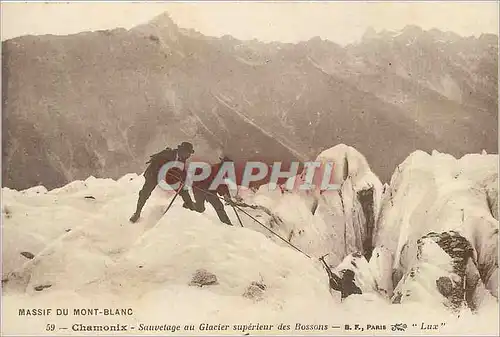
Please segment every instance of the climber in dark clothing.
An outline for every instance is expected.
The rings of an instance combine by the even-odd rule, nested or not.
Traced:
[[[225,211],[224,206],[222,202],[217,195],[217,192],[213,191],[193,189],[193,192],[195,201],[194,206],[194,210],[201,213],[205,211],[205,201],[211,204],[214,208],[221,222],[225,223],[232,226],[232,224]]]
[[[227,185],[221,185],[214,189],[210,189],[210,185],[211,185],[223,163],[226,161],[231,161],[228,157],[222,157],[220,163],[211,166],[211,174],[205,180],[193,182],[193,193],[195,201],[194,206],[194,210],[201,213],[205,211],[205,201],[209,202],[215,210],[221,222],[225,223],[232,226],[230,219],[225,211],[224,206],[218,195],[223,196],[225,200],[229,202],[230,198],[230,194]]]
[[[175,149],[167,148],[164,150],[151,156],[151,159],[145,164],[149,164],[149,165],[144,173],[145,181],[144,185],[139,194],[136,211],[135,212],[129,220],[134,223],[139,219],[142,209],[152,192],[158,184],[158,175],[163,165],[169,162],[174,161],[185,162],[194,152],[192,143],[187,142],[183,142]],[[168,175],[165,178],[166,183],[172,185],[178,182],[182,183],[185,179],[185,172],[180,170],[177,168],[173,168],[168,171]],[[184,201],[184,207],[186,208],[193,209],[193,204],[188,192],[186,189],[180,188],[179,193]]]
[[[327,254],[318,259],[322,262],[329,277],[329,285],[332,290],[339,291],[341,292],[341,300],[343,300],[347,297],[352,294],[362,294],[361,289],[355,284],[354,279],[354,272],[351,270],[344,270],[342,278],[333,273],[328,265],[324,259]]]
[[[362,292],[360,288],[355,284],[354,279],[354,275],[355,275],[353,271],[348,269],[349,270],[345,270],[343,276],[341,280],[341,298],[342,300],[352,294],[362,294]]]

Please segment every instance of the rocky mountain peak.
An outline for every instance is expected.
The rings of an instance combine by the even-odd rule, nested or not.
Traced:
[[[368,27],[362,37],[363,42],[364,41],[372,39],[376,39],[378,36],[376,31],[372,26]]]
[[[63,37],[45,36],[20,37],[3,43],[2,54],[4,161],[10,163],[3,172],[5,186],[23,189],[40,183],[50,188],[91,175],[116,178],[128,172],[138,172],[144,169],[144,159],[166,145],[190,139],[201,153],[213,153],[212,149],[222,146],[236,159],[245,161],[258,155],[262,160],[283,161],[314,155],[320,149],[340,142],[352,144],[367,154],[378,175],[385,181],[398,162],[417,148],[425,150],[436,149],[458,155],[487,149],[488,153],[497,151],[497,47],[481,40],[493,41],[494,37],[463,38],[457,43],[442,43],[430,38],[417,27],[406,27],[405,32],[427,39],[423,43],[399,37],[397,31],[367,30],[365,37],[376,37],[344,47],[318,37],[298,43],[264,43],[256,40],[240,41],[229,36],[208,37],[191,30],[179,29],[166,12],[130,30],[87,32]],[[20,173],[10,167],[33,167],[32,171]],[[62,135],[64,139],[56,144],[51,140]],[[453,127],[445,116],[454,115]],[[77,130],[73,127],[76,117],[79,121]],[[390,156],[385,152],[389,146],[392,152]]]
[[[402,29],[401,33],[403,34],[416,35],[421,34],[424,32],[422,28],[418,26],[414,25],[407,25]]]
[[[142,32],[142,33],[158,37],[161,37],[168,40],[177,40],[178,35],[181,33],[179,28],[167,12],[163,12],[163,13],[156,16],[148,22],[137,26],[132,29],[134,31]]]
[[[178,27],[172,19],[168,12],[162,12],[164,13],[159,14],[149,21],[148,25],[153,25],[159,28],[163,27],[164,28],[173,28],[178,29]]]

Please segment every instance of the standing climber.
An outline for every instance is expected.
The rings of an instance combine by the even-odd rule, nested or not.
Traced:
[[[182,142],[175,150],[168,147],[164,150],[151,156],[150,160],[145,164],[149,164],[149,165],[144,173],[145,182],[139,194],[136,211],[129,220],[134,223],[139,219],[143,207],[158,183],[158,175],[163,165],[172,161],[179,161],[184,163],[194,152],[192,143],[187,142]],[[166,183],[171,185],[185,180],[185,172],[184,172],[174,168],[168,171],[169,173],[167,177],[165,177]],[[193,204],[188,192],[186,189],[181,188],[178,193],[184,199],[184,207],[191,209],[193,209]]]

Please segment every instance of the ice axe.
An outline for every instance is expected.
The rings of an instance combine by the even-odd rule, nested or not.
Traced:
[[[331,271],[328,265],[325,260],[325,257],[329,255],[329,253],[325,254],[318,258],[322,263],[329,276],[331,276]]]
[[[341,290],[341,280],[338,276],[333,273],[328,265],[324,259],[325,257],[329,255],[329,252],[318,259],[322,262],[327,273],[329,278],[329,282],[330,288],[339,291]]]
[[[323,264],[329,275],[330,276],[331,271],[329,267],[328,266],[328,265],[325,260],[325,257],[329,255],[329,253],[325,254],[318,258]]]
[[[174,196],[166,209],[163,214],[164,216],[170,208],[183,187],[183,183],[180,183],[180,185],[178,189],[176,190],[176,194]]]

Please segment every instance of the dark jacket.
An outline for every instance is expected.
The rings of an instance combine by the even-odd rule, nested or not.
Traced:
[[[151,156],[149,161],[145,164],[149,164],[144,173],[145,179],[158,179],[158,175],[162,166],[171,161],[181,160],[177,158],[177,149],[166,148],[166,149]],[[176,168],[171,168],[167,173],[165,180],[168,184],[174,184],[179,181],[183,181],[185,178],[185,171],[181,171]]]
[[[344,299],[352,294],[362,294],[362,292],[360,288],[355,284],[354,278],[354,274],[351,270],[347,270],[344,274],[341,281],[341,299]]]
[[[230,195],[229,190],[227,185],[223,184],[221,184],[214,190],[210,188],[218,173],[220,168],[221,168],[221,163],[218,163],[211,166],[211,168],[210,175],[206,178],[204,180],[198,181],[193,182],[193,188],[201,190],[210,192],[211,193],[216,193],[222,196],[226,195]]]

